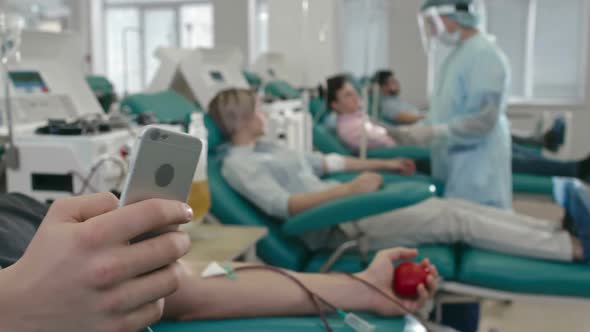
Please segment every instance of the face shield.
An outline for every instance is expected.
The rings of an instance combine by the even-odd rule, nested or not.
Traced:
[[[435,6],[427,8],[418,14],[418,22],[420,30],[423,47],[427,54],[432,50],[432,46],[435,39],[443,37],[448,34],[443,19],[444,16],[455,16],[460,13],[475,13],[475,6],[471,5],[444,5],[440,6]]]

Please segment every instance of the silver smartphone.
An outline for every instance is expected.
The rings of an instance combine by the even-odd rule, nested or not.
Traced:
[[[182,133],[147,125],[141,132],[134,145],[130,160],[130,166],[119,203],[120,207],[149,199],[165,199],[186,202],[189,194],[193,178],[198,162],[202,147],[202,143],[198,138]],[[155,231],[133,240],[135,242],[177,229],[177,227],[172,227]]]

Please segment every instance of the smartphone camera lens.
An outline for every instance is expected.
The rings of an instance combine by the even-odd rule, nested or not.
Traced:
[[[150,138],[155,141],[159,140],[160,136],[160,131],[158,130],[152,130],[150,133]]]

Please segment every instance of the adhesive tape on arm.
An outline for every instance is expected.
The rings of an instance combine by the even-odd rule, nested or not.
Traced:
[[[338,154],[329,154],[325,156],[325,160],[326,168],[328,173],[340,172],[345,170],[345,168],[346,162],[344,157]]]

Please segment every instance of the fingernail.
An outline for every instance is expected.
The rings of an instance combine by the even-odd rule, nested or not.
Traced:
[[[194,215],[193,210],[189,205],[185,204],[184,203],[183,209],[184,207],[186,218],[189,222],[190,221],[192,220]]]

